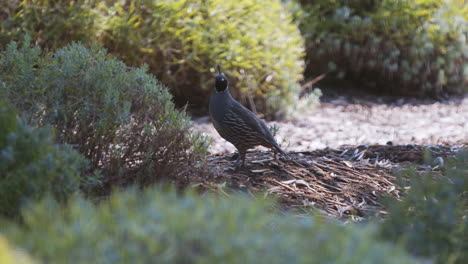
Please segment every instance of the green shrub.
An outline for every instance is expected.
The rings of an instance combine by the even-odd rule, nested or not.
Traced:
[[[26,253],[11,246],[9,242],[0,234],[0,263],[5,264],[30,264],[37,263],[31,259]]]
[[[80,198],[73,199],[65,209],[48,199],[23,212],[24,225],[9,225],[5,231],[7,237],[45,263],[415,263],[399,249],[375,240],[372,229],[351,226],[347,227],[312,216],[296,217],[288,215],[277,215],[271,212],[271,204],[260,199],[254,200],[239,197],[219,198],[189,194],[178,195],[174,192],[163,192],[152,189],[141,192],[133,190],[121,193],[114,193],[107,201],[97,205]]]
[[[121,62],[109,57],[106,51],[97,47],[88,49],[79,44],[73,44],[58,50],[52,55],[40,55],[40,48],[31,48],[27,45],[18,48],[16,43],[11,43],[1,55],[0,62],[0,92],[27,116],[29,122],[45,125],[51,124],[55,129],[59,142],[71,144],[88,158],[94,168],[100,168],[106,176],[105,180],[115,183],[137,182],[141,184],[149,183],[162,178],[173,179],[179,174],[189,175],[196,173],[203,164],[203,160],[206,150],[206,139],[197,134],[191,134],[189,120],[185,113],[176,111],[172,103],[170,94],[153,76],[146,74],[146,68],[129,68]]]
[[[10,105],[0,102],[0,209],[0,215],[11,217],[16,217],[22,204],[27,201],[39,199],[50,192],[57,199],[61,201],[79,190],[80,183],[86,181],[81,176],[87,168],[88,164],[84,157],[67,145],[58,145],[53,143],[50,128],[34,128],[27,125],[24,120],[17,117],[17,113]]]
[[[174,0],[159,1],[143,0],[109,1],[48,1],[44,0],[14,1],[0,0],[5,9],[0,12],[0,16],[3,20],[0,25],[0,49],[12,40],[19,40],[23,34],[30,33],[35,43],[50,50],[62,47],[74,41],[80,41],[87,44],[99,43],[130,65],[138,66],[144,63],[149,64],[149,70],[171,89],[177,102],[184,105],[187,101],[199,107],[206,108],[210,94],[213,89],[213,73],[209,71],[216,63],[220,63],[230,79],[234,95],[244,103],[257,110],[264,113],[269,117],[282,117],[294,110],[300,87],[297,82],[302,79],[304,46],[302,37],[296,25],[292,23],[290,15],[282,6],[279,0],[239,0],[220,1]],[[309,101],[314,102],[318,94],[312,94]]]
[[[400,1],[392,0],[376,1],[358,0],[354,1],[346,0],[333,1],[323,0],[303,1],[304,13],[296,13],[306,40],[308,74],[322,73],[324,71],[334,71],[345,74],[361,84],[379,91],[415,95],[437,95],[447,93],[462,93],[468,91],[468,29],[468,6],[461,0],[410,0]]]
[[[0,0],[0,4],[3,8],[0,12],[0,17],[3,18],[0,27],[0,49],[3,49],[12,40],[19,41],[25,33],[30,33],[36,44],[49,49],[54,49],[59,48],[74,41],[81,41],[89,43],[94,41],[98,32],[99,14],[96,9],[96,1],[92,0],[68,1],[70,0],[24,0],[20,1]]]
[[[400,177],[402,187],[408,186],[401,202],[396,202],[391,200],[387,202],[389,217],[382,226],[382,237],[388,240],[405,242],[407,248],[414,254],[436,258],[438,263],[467,263],[468,259],[468,202],[467,198],[468,182],[468,151],[464,151],[457,159],[449,160],[442,169],[442,173],[437,173],[430,171],[422,175],[418,174],[414,168],[406,170]]]
[[[107,1],[112,3],[104,18],[106,27],[102,34],[104,46],[109,48],[111,53],[117,54],[133,66],[145,62],[161,81],[170,87],[177,100],[206,106],[213,87],[213,74],[210,70],[216,63],[220,64],[230,80],[234,96],[248,106],[249,99],[256,102],[256,110],[263,112],[269,117],[283,117],[294,106],[299,90],[298,81],[302,78],[303,64],[303,42],[299,30],[291,21],[291,17],[278,0],[232,0],[226,1],[170,0],[162,1],[135,0],[131,1]]]

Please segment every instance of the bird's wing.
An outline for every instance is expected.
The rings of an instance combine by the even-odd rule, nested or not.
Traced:
[[[243,129],[247,132],[257,136],[261,140],[265,140],[267,144],[277,145],[275,139],[274,139],[265,123],[256,116],[249,110],[239,103],[235,101],[236,105],[232,109],[232,115],[239,123],[238,125],[243,127]]]

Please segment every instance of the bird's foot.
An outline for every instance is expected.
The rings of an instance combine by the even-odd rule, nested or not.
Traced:
[[[241,159],[240,156],[233,164],[233,168],[236,170],[240,169],[240,168],[244,167],[244,163]]]
[[[231,164],[232,165],[228,167],[224,170],[229,171],[236,171],[242,168],[243,167],[244,167],[241,163],[237,162],[235,162]]]
[[[232,161],[234,158],[236,161],[239,160],[240,156],[241,155],[237,152],[235,152],[231,157]]]
[[[245,155],[243,160],[242,156],[238,153],[236,153],[237,158],[236,160],[233,164],[232,168],[235,170],[237,170],[243,167],[244,167],[245,163]]]
[[[291,160],[291,157],[286,153],[280,153],[275,151],[274,154],[274,159],[276,162],[279,158],[280,161],[287,161]]]

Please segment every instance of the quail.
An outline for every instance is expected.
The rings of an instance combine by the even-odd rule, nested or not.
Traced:
[[[209,111],[212,122],[219,135],[234,145],[239,152],[239,156],[235,164],[237,168],[240,162],[243,167],[244,165],[247,150],[260,145],[271,149],[285,155],[287,154],[280,148],[264,122],[253,113],[238,102],[232,97],[229,91],[227,78],[221,71],[220,66],[217,65],[218,72],[215,76],[215,88],[210,99]]]

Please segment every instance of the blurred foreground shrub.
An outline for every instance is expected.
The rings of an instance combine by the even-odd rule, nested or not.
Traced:
[[[409,186],[401,202],[388,201],[387,205],[390,218],[383,223],[381,236],[385,239],[400,242],[404,242],[409,251],[415,254],[435,258],[438,263],[467,263],[468,257],[468,149],[464,153],[460,153],[457,159],[449,160],[442,169],[441,173],[430,172],[420,175],[413,169],[406,170],[400,177],[402,187]]]
[[[16,111],[9,105],[0,101],[0,215],[11,217],[17,217],[22,204],[30,200],[38,200],[47,194],[51,194],[60,201],[64,201],[69,196],[78,191],[81,183],[85,182],[84,174],[88,164],[84,157],[70,147],[53,143],[51,130],[47,128],[35,128],[28,126],[24,120],[18,118]]]
[[[36,47],[32,48],[25,44],[20,49],[13,41],[0,56],[0,92],[24,114],[31,123],[42,125],[52,125],[55,129],[59,142],[71,144],[88,158],[94,168],[100,168],[106,176],[106,181],[117,183],[137,182],[143,185],[161,178],[171,179],[181,174],[188,176],[198,172],[203,165],[206,148],[206,139],[199,135],[191,133],[189,120],[185,113],[175,110],[169,93],[154,77],[146,73],[146,68],[129,68],[121,62],[109,56],[105,50],[98,48],[88,49],[78,44],[72,44],[56,51],[53,55],[41,55],[40,49]]]
[[[116,2],[108,9],[103,36],[103,44],[113,53],[118,54],[127,62],[133,65],[148,63],[151,71],[156,73],[159,79],[173,90],[175,97],[185,103],[187,99],[192,103],[206,106],[213,88],[213,73],[209,71],[216,63],[220,64],[230,80],[234,96],[247,105],[271,117],[283,116],[294,107],[300,88],[297,82],[302,79],[303,63],[303,42],[299,30],[291,21],[291,17],[278,0],[233,0],[225,1],[171,0],[163,1],[134,0]]]
[[[391,0],[377,1],[359,0],[355,1],[343,0],[334,1],[322,0],[302,1],[303,11],[295,12],[301,24],[301,29],[306,40],[308,74],[318,74],[327,71],[334,71],[343,74],[359,83],[377,91],[411,95],[437,95],[447,93],[462,93],[468,91],[468,5],[462,0],[407,0],[401,1]]]
[[[26,253],[11,246],[9,242],[0,233],[0,263],[5,264],[30,264],[37,263],[31,259]]]
[[[278,215],[271,212],[271,204],[264,201],[235,197],[224,198],[186,194],[181,195],[174,192],[162,192],[157,189],[148,189],[142,192],[134,190],[114,193],[108,200],[96,206],[92,203],[81,198],[76,198],[64,208],[50,200],[43,201],[24,211],[23,216],[25,220],[23,225],[10,224],[5,232],[7,237],[45,263],[361,263],[415,263],[403,250],[377,241],[371,228],[345,227],[337,223],[311,216],[300,217],[288,215]]]

